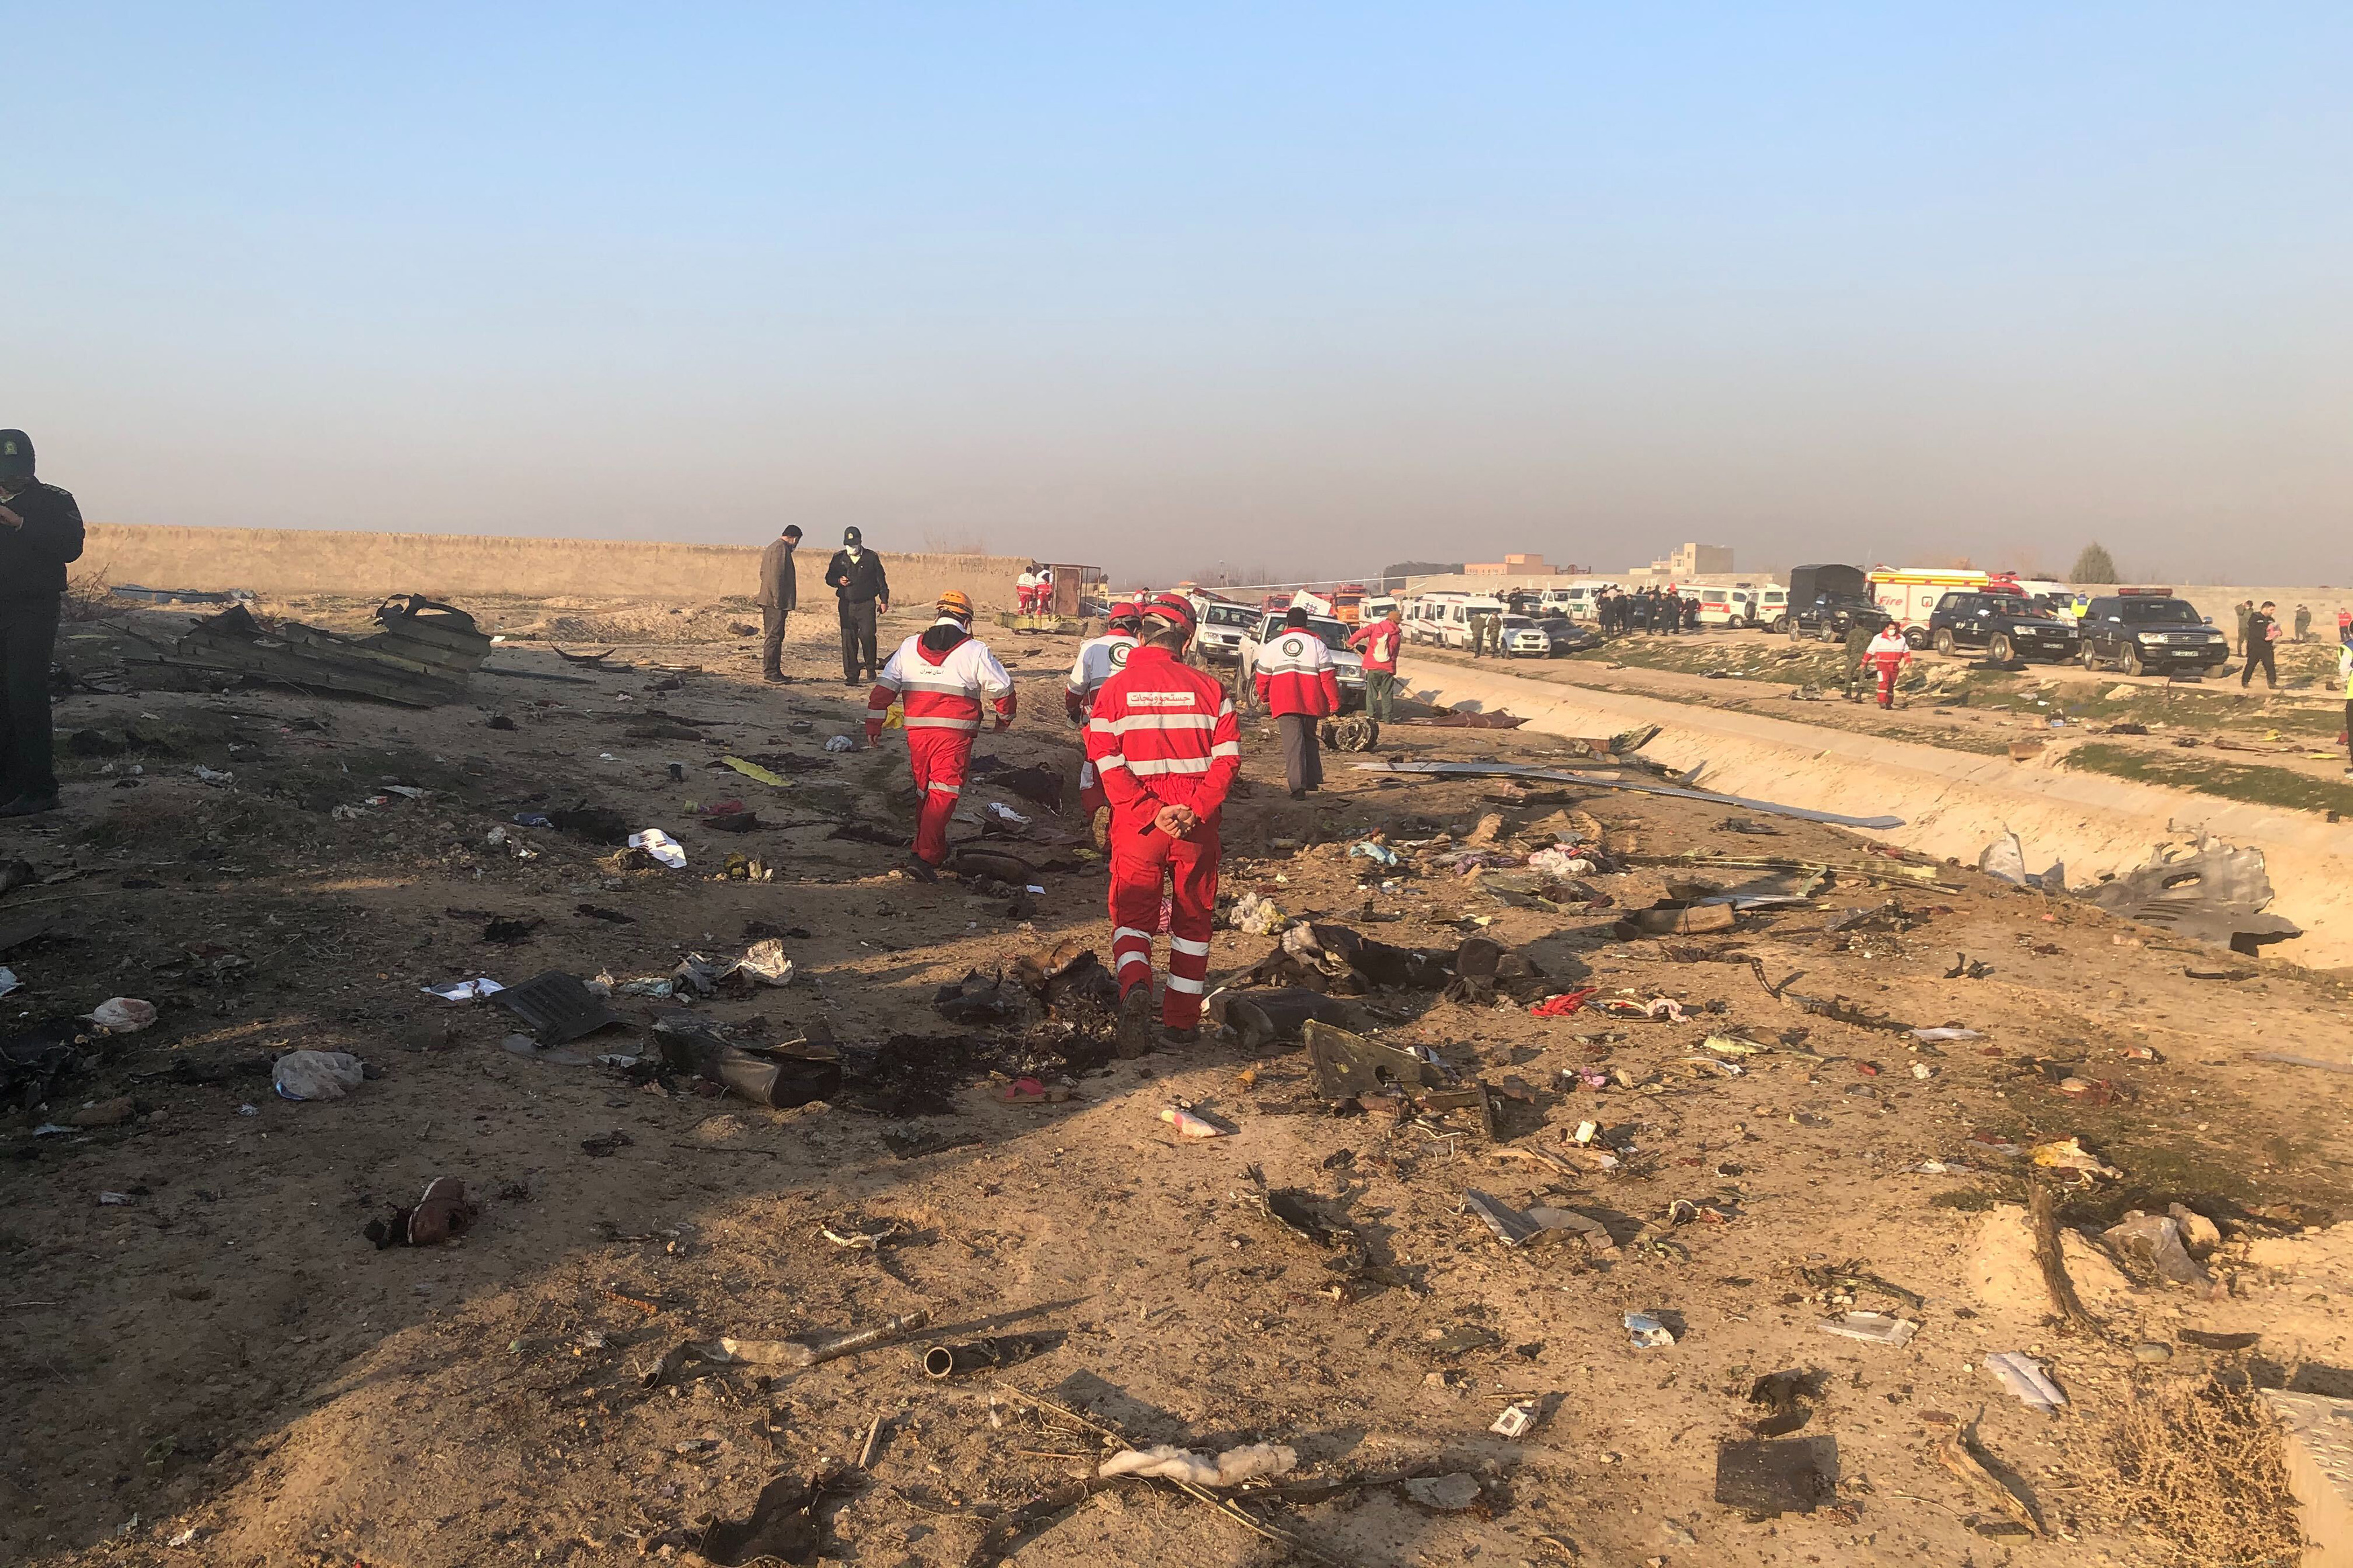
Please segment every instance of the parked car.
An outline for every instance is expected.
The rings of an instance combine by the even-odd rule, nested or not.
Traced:
[[[1242,604],[1214,602],[1203,608],[1193,641],[1198,657],[1205,663],[1230,664],[1238,661],[1242,642],[1251,635],[1262,617],[1262,612]]]
[[[1597,648],[1604,645],[1605,639],[1594,626],[1579,625],[1568,616],[1557,615],[1538,619],[1535,624],[1549,640],[1549,656],[1554,657]]]
[[[1792,601],[1787,622],[1788,634],[1793,640],[1808,634],[1825,641],[1841,641],[1854,618],[1861,617],[1868,624],[1877,625],[1892,617],[1867,594],[1840,592],[1821,595],[1807,602]]]
[[[1961,649],[1983,649],[1990,658],[2005,664],[2016,659],[2044,658],[2055,662],[2076,658],[2081,647],[2081,633],[2073,624],[2060,620],[2050,609],[2020,594],[1957,592],[1944,595],[1927,621],[1927,632],[1936,653],[1950,656]]]
[[[2191,670],[2202,676],[2222,666],[2230,657],[2227,638],[2186,601],[2173,597],[2169,588],[2143,588],[2092,599],[2083,614],[2080,657],[2085,669],[2095,670],[2105,664],[2116,664],[2127,674]]]
[[[1549,657],[1552,650],[1551,640],[1533,618],[1526,616],[1508,614],[1502,617],[1500,630],[1500,648],[1505,657]]]
[[[1365,676],[1362,655],[1348,646],[1355,630],[1334,617],[1310,616],[1307,629],[1321,639],[1330,650],[1341,692],[1343,709],[1362,705],[1365,690]],[[1264,616],[1255,640],[1263,646],[1285,635],[1283,613],[1271,613]]]

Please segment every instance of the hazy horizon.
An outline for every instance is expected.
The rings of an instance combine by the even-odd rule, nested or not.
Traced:
[[[1121,575],[1365,574],[1400,558],[1492,560],[1512,551],[1620,569],[1699,539],[1760,570],[1805,560],[1952,561],[2060,573],[2095,538],[2135,576],[2249,584],[2353,576],[2337,549],[2353,510],[2353,16],[2339,8],[1989,7],[1892,16],[1829,7],[1662,13],[1475,5],[1104,14],[1070,9],[622,12],[26,11],[12,16],[10,314],[0,406],[92,521],[756,542],[793,521],[819,543],[856,522],[879,549],[965,549],[1099,562]]]

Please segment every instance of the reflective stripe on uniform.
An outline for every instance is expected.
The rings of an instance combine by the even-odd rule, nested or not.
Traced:
[[[1152,933],[1136,928],[1125,927],[1119,927],[1114,929],[1113,939],[1114,946],[1123,940],[1131,938],[1144,942],[1148,946],[1152,940]]]
[[[1131,964],[1142,964],[1149,971],[1151,963],[1148,949],[1131,949],[1120,956],[1117,968],[1123,970]]]
[[[1131,772],[1139,776],[1153,776],[1170,773],[1207,773],[1211,764],[1211,759],[1208,757],[1195,758],[1131,759],[1126,763]]]
[[[934,782],[927,786],[931,792],[946,795],[950,796],[960,796],[962,784],[951,784]]]
[[[1216,716],[1204,712],[1167,712],[1154,711],[1131,714],[1109,722],[1112,733],[1123,734],[1140,730],[1209,730],[1215,727]]]
[[[911,716],[904,717],[902,722],[906,729],[933,728],[950,729],[976,733],[982,726],[977,717],[969,719],[932,716]]]
[[[1166,982],[1167,989],[1189,994],[1201,994],[1205,988],[1205,981],[1170,973]]]
[[[906,688],[969,698],[975,694],[976,683],[944,672],[924,669],[902,674],[900,684]]]
[[[1210,951],[1210,944],[1205,942],[1196,942],[1171,935],[1170,945],[1173,952],[1197,956],[1207,956]]]

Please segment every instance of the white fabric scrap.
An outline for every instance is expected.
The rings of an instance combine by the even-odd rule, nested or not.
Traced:
[[[1148,1479],[1166,1479],[1205,1487],[1231,1487],[1251,1479],[1289,1473],[1297,1464],[1296,1451],[1289,1446],[1261,1444],[1232,1448],[1212,1458],[1206,1455],[1163,1445],[1144,1450],[1126,1449],[1104,1461],[1097,1472],[1101,1479],[1129,1475]]]

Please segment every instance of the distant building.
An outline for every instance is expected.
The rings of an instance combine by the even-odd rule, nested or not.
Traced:
[[[1499,563],[1464,564],[1460,571],[1466,575],[1547,575],[1552,572],[1540,553],[1531,554],[1508,554]]]
[[[1730,574],[1736,571],[1733,548],[1729,547],[1687,542],[1677,547],[1669,557],[1652,563],[1651,571],[1679,577],[1717,574]]]

